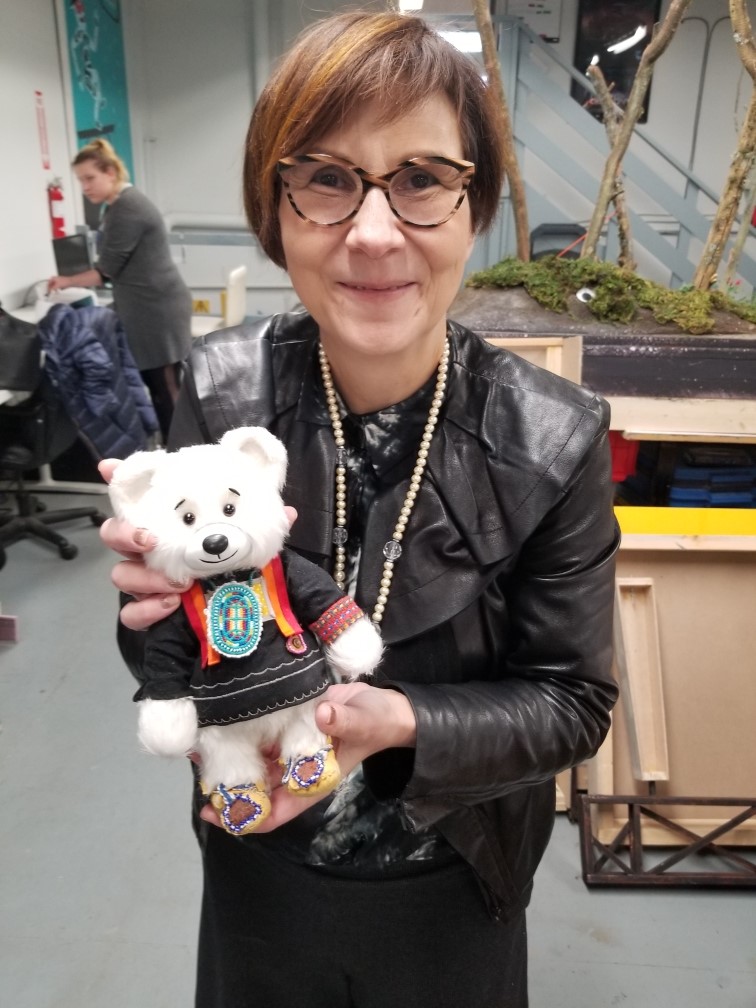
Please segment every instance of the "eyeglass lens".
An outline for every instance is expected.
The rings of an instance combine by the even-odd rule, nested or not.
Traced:
[[[339,223],[347,218],[356,210],[363,198],[364,187],[362,177],[354,170],[344,165],[307,162],[286,167],[283,177],[292,200],[300,214],[313,222],[325,225]],[[464,178],[461,172],[451,165],[430,163],[413,165],[401,169],[391,178],[388,188],[388,196],[391,206],[401,219],[409,223],[428,226],[445,222],[461,202],[464,192]]]

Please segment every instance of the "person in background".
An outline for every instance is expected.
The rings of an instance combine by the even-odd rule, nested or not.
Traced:
[[[150,392],[165,443],[179,389],[180,365],[191,348],[191,295],[172,259],[166,229],[160,213],[147,197],[129,183],[128,171],[108,141],[99,137],[81,149],[73,160],[73,168],[87,200],[104,208],[100,228],[97,268],[70,276],[54,276],[48,280],[48,292],[72,286],[93,287],[110,280],[113,288],[114,309],[122,321],[132,355]]]
[[[195,822],[204,864],[196,1008],[524,1008],[528,1004],[526,913],[535,874],[553,827],[556,773],[590,758],[605,737],[617,691],[610,669],[616,523],[613,516],[607,405],[600,397],[486,342],[447,317],[475,239],[495,218],[503,182],[501,110],[473,64],[417,16],[352,11],[327,18],[305,32],[278,66],[254,109],[247,137],[243,183],[249,224],[272,261],[286,268],[305,312],[284,314],[210,336],[191,353],[168,448],[217,439],[228,427],[262,423],[283,440],[290,456],[285,498],[298,512],[288,545],[332,572],[381,628],[386,653],[372,682],[332,685],[317,709],[320,728],[332,736],[346,779],[329,799],[302,799],[274,790],[273,812],[258,834],[229,836],[195,787]],[[115,584],[131,597],[121,611],[121,651],[138,678],[144,628],[179,605],[177,589],[144,566],[155,536],[112,519],[103,526],[103,542],[127,557],[112,571]],[[116,464],[100,466],[107,479]]]

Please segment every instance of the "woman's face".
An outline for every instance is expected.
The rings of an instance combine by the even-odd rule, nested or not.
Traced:
[[[437,227],[423,228],[405,224],[394,215],[382,190],[371,186],[356,216],[344,223],[325,228],[299,218],[283,192],[279,206],[282,240],[289,275],[299,298],[319,325],[322,343],[333,364],[340,359],[357,365],[363,357],[393,356],[398,366],[414,359],[429,360],[434,367],[445,332],[447,311],[459,288],[473,242],[470,211],[467,197],[452,218]],[[400,119],[379,126],[376,106],[369,106],[344,125],[324,135],[300,153],[323,153],[336,156],[375,174],[385,174],[407,159],[423,155],[440,155],[456,159],[464,159],[459,125],[448,98],[436,94]]]
[[[93,160],[86,160],[74,166],[74,172],[81,186],[83,194],[90,202],[96,205],[111,201],[120,189],[115,170],[110,167],[104,170],[100,169]]]

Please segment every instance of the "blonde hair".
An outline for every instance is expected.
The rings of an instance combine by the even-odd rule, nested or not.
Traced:
[[[285,266],[278,216],[280,185],[276,165],[281,158],[304,150],[319,137],[341,124],[366,102],[378,101],[383,112],[382,121],[387,124],[413,110],[423,99],[436,94],[447,97],[458,117],[464,159],[476,163],[476,171],[468,191],[473,227],[477,233],[490,227],[495,217],[504,180],[502,111],[493,91],[484,84],[473,61],[450,44],[421,18],[395,13],[348,12],[326,18],[304,31],[276,68],[256,104],[247,133],[243,177],[245,211],[251,228],[267,255],[279,266]]]
[[[129,181],[129,173],[124,163],[116,153],[110,142],[103,138],[97,138],[80,149],[72,162],[73,167],[89,160],[94,162],[97,168],[104,172],[111,167],[115,170],[117,181],[124,183]]]

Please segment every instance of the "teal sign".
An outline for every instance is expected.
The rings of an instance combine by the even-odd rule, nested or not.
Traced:
[[[106,137],[127,166],[133,181],[133,167],[120,0],[66,0],[66,20],[75,126],[79,148],[98,137]]]

